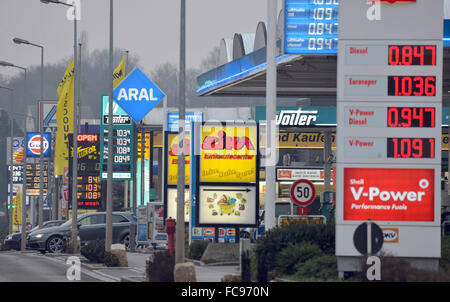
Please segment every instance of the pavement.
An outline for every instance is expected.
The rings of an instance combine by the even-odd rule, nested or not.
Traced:
[[[91,276],[100,277],[100,280],[106,282],[144,282],[145,280],[146,260],[153,255],[153,250],[141,251],[137,252],[127,252],[128,263],[128,267],[124,267],[118,268],[114,267],[110,268],[104,266],[100,264],[87,263],[82,259],[81,264],[82,272]],[[217,263],[210,265],[205,264],[199,261],[186,259],[186,262],[193,262],[195,266],[196,276],[197,282],[221,282],[225,275],[234,274],[240,274],[239,263]],[[62,254],[46,254],[41,257],[52,258],[56,261],[65,262],[70,255]]]

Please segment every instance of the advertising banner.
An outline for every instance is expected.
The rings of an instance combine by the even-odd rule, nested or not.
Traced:
[[[365,220],[369,219],[377,221],[398,221],[421,222],[425,221],[430,222],[434,221],[434,169],[412,169],[370,168],[344,168],[344,220]]]
[[[168,188],[167,191],[167,217],[172,217],[172,218],[176,219],[177,213],[177,188]],[[189,217],[190,215],[190,193],[189,189],[185,189],[185,214],[184,221],[187,222],[191,219]]]
[[[74,99],[74,60],[72,60],[69,65],[57,89],[59,99],[58,100],[56,115],[57,126],[58,130],[56,135],[55,156],[55,175],[62,175],[64,167],[68,167],[68,143],[68,134],[73,132],[73,121]]]
[[[167,182],[168,185],[177,185],[178,171],[178,144],[179,140],[178,138],[178,134],[174,133],[169,133],[167,138],[168,144],[168,156],[167,154],[168,161],[167,168],[167,172],[168,177]],[[185,184],[189,186],[190,172],[190,136],[186,134],[185,139],[185,172]]]
[[[198,217],[200,224],[235,225],[252,225],[256,223],[256,215],[255,215],[257,207],[256,196],[256,188],[254,187],[232,186],[200,186],[199,215]]]
[[[252,126],[230,126],[220,125],[214,126],[204,125],[202,128],[201,141],[202,139],[200,166],[200,182],[224,182],[255,183],[257,178],[257,173],[256,169],[258,140],[256,124]]]
[[[14,165],[19,164],[23,164],[24,155],[24,151],[25,141],[23,137],[13,137],[12,144],[13,144],[12,148],[13,156],[13,163]],[[10,155],[11,149],[10,150],[11,142],[11,137],[7,137],[7,148],[6,153],[7,155],[6,160],[7,164],[11,164],[11,153]]]

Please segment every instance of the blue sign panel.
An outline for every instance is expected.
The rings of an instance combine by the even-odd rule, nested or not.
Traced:
[[[203,120],[203,113],[201,112],[186,112],[185,115],[185,131],[190,131],[192,121],[193,122],[202,122]],[[173,113],[168,113],[168,131],[173,132],[178,132],[179,130],[179,126],[178,122],[179,118],[179,113],[175,112],[171,112]]]
[[[338,0],[284,0],[284,41],[283,49],[285,54],[337,54],[338,30]]]
[[[40,143],[41,137],[39,132],[30,132],[26,134],[27,157],[33,157],[35,158],[40,157]],[[43,156],[45,157],[49,157],[51,153],[51,133],[49,133],[45,132],[43,138]]]
[[[113,98],[122,109],[138,124],[165,96],[164,92],[161,91],[139,68],[135,68],[113,91]]]

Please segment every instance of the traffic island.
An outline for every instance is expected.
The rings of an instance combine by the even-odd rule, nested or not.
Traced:
[[[210,243],[207,247],[201,258],[201,262],[206,264],[223,263],[230,263],[234,264],[239,263],[240,259],[240,247],[239,243]]]

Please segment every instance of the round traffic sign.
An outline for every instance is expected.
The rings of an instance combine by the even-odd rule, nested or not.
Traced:
[[[301,179],[294,182],[291,187],[291,198],[293,202],[300,206],[307,206],[313,202],[316,194],[314,184],[310,181],[305,179]]]
[[[353,238],[354,246],[360,253],[364,255],[368,253],[368,224],[371,224],[370,230],[371,228],[371,249],[370,254],[375,254],[380,251],[383,245],[384,239],[383,232],[379,226],[375,223],[371,222],[364,222],[356,228]]]

